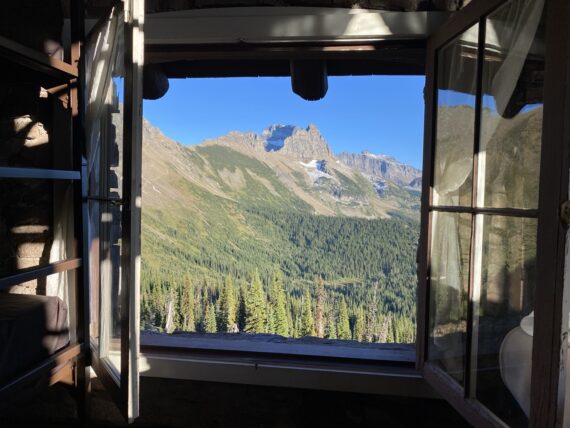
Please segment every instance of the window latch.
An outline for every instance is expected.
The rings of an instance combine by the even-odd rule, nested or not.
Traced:
[[[567,200],[561,204],[560,211],[560,219],[566,229],[570,226],[570,200]]]
[[[125,203],[124,199],[120,198],[106,198],[102,197],[88,196],[87,199],[102,202],[106,202],[110,203],[114,205],[122,205]]]

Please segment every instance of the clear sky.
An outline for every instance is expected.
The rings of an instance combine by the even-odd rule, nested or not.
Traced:
[[[154,125],[158,127],[169,137],[184,144],[198,144],[205,139],[220,136],[232,130],[260,132],[270,124],[289,124],[305,127],[310,123],[315,123],[335,153],[343,151],[360,152],[364,150],[393,156],[403,162],[421,168],[424,117],[423,90],[425,80],[424,76],[355,76],[351,77],[329,77],[329,88],[324,100],[310,102],[302,99],[292,92],[290,78],[235,78],[171,79],[169,92],[159,100],[144,102],[144,116]]]

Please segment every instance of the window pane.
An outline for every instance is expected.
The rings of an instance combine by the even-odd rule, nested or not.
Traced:
[[[476,260],[474,270],[474,329],[473,366],[476,370],[476,386],[475,395],[480,401],[511,426],[526,425],[530,402],[530,380],[532,349],[532,326],[536,267],[536,241],[537,223],[536,219],[499,216],[478,215],[475,251],[480,250],[480,261]]]
[[[121,13],[115,9],[110,19],[93,32],[86,45],[86,61],[87,137],[87,158],[89,177],[89,222],[91,297],[91,342],[98,346],[97,355],[100,359],[109,357],[117,375],[120,369],[119,346],[120,337],[119,316],[121,210],[120,205],[108,202],[109,199],[120,199],[122,170],[122,115],[120,111],[120,103],[122,99],[124,70],[123,61],[123,19]]]
[[[520,0],[511,2],[490,16],[487,21],[485,41],[485,60],[483,66],[483,106],[481,120],[480,151],[478,161],[478,206],[537,209],[541,138],[542,132],[544,60],[544,26],[540,24],[544,1]]]
[[[430,327],[428,351],[428,360],[437,363],[462,385],[464,380],[465,350],[469,272],[469,264],[471,225],[471,214],[434,212],[432,219],[432,231],[430,281]]]
[[[113,76],[110,88],[111,93],[110,98],[111,104],[106,106],[110,119],[105,123],[104,136],[106,143],[102,148],[102,158],[104,162],[104,166],[101,171],[102,199],[105,199],[100,204],[100,272],[101,294],[101,324],[100,357],[109,359],[115,369],[120,373],[121,327],[120,315],[121,311],[121,265],[122,205],[111,201],[122,199],[123,136],[122,131],[123,115],[118,100],[122,98],[123,82],[123,77],[119,74]]]
[[[473,159],[474,131],[475,117],[478,25],[475,25],[438,52],[437,98],[433,201],[434,205],[453,206],[460,205],[471,206]]]

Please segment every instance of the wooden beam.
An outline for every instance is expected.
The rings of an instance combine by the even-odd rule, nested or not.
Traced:
[[[314,101],[322,99],[326,95],[328,88],[328,79],[326,62],[321,60],[305,60],[303,61],[291,61],[290,65],[292,89],[294,93],[298,95],[302,98],[309,101]]]

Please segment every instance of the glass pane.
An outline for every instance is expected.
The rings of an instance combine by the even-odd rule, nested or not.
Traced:
[[[478,160],[478,206],[521,208],[531,209],[538,207],[538,191],[541,139],[542,133],[544,61],[544,26],[541,21],[544,1],[521,0],[510,2],[490,16],[487,21],[485,41],[485,60],[483,66],[483,89],[480,149]]]
[[[98,31],[93,31],[92,36],[88,41],[86,50],[87,110],[87,157],[89,181],[89,237],[91,250],[90,257],[91,297],[91,342],[97,346],[97,357],[102,358],[109,357],[118,374],[120,366],[120,338],[119,315],[121,210],[120,204],[108,202],[112,199],[120,199],[121,180],[122,124],[121,104],[122,98],[124,69],[123,62],[123,24],[122,13],[115,10],[109,19],[102,24]]]
[[[434,171],[433,204],[442,206],[471,205],[474,138],[475,111],[476,97],[477,53],[478,25],[475,25],[443,48],[438,52],[437,81],[437,100]]]
[[[473,366],[476,384],[475,395],[486,406],[511,426],[523,426],[527,424],[530,404],[530,380],[532,349],[532,328],[536,266],[536,245],[537,223],[536,219],[499,216],[477,215],[475,250],[480,256],[474,268],[474,321]]]
[[[105,122],[104,137],[106,144],[102,148],[101,154],[104,166],[101,171],[101,181],[102,195],[100,223],[100,242],[101,326],[100,357],[107,357],[117,371],[120,371],[121,331],[120,315],[121,311],[121,258],[122,212],[121,208],[122,190],[122,165],[123,144],[122,127],[123,119],[122,108],[118,101],[122,99],[123,77],[119,74],[114,74],[110,88],[110,103],[107,107],[110,120]],[[118,67],[115,72],[122,69]]]
[[[470,246],[471,230],[471,214],[434,212],[432,216],[432,231],[430,275],[430,299],[428,359],[435,362],[462,385],[464,381],[465,357],[465,344],[466,336]]]

